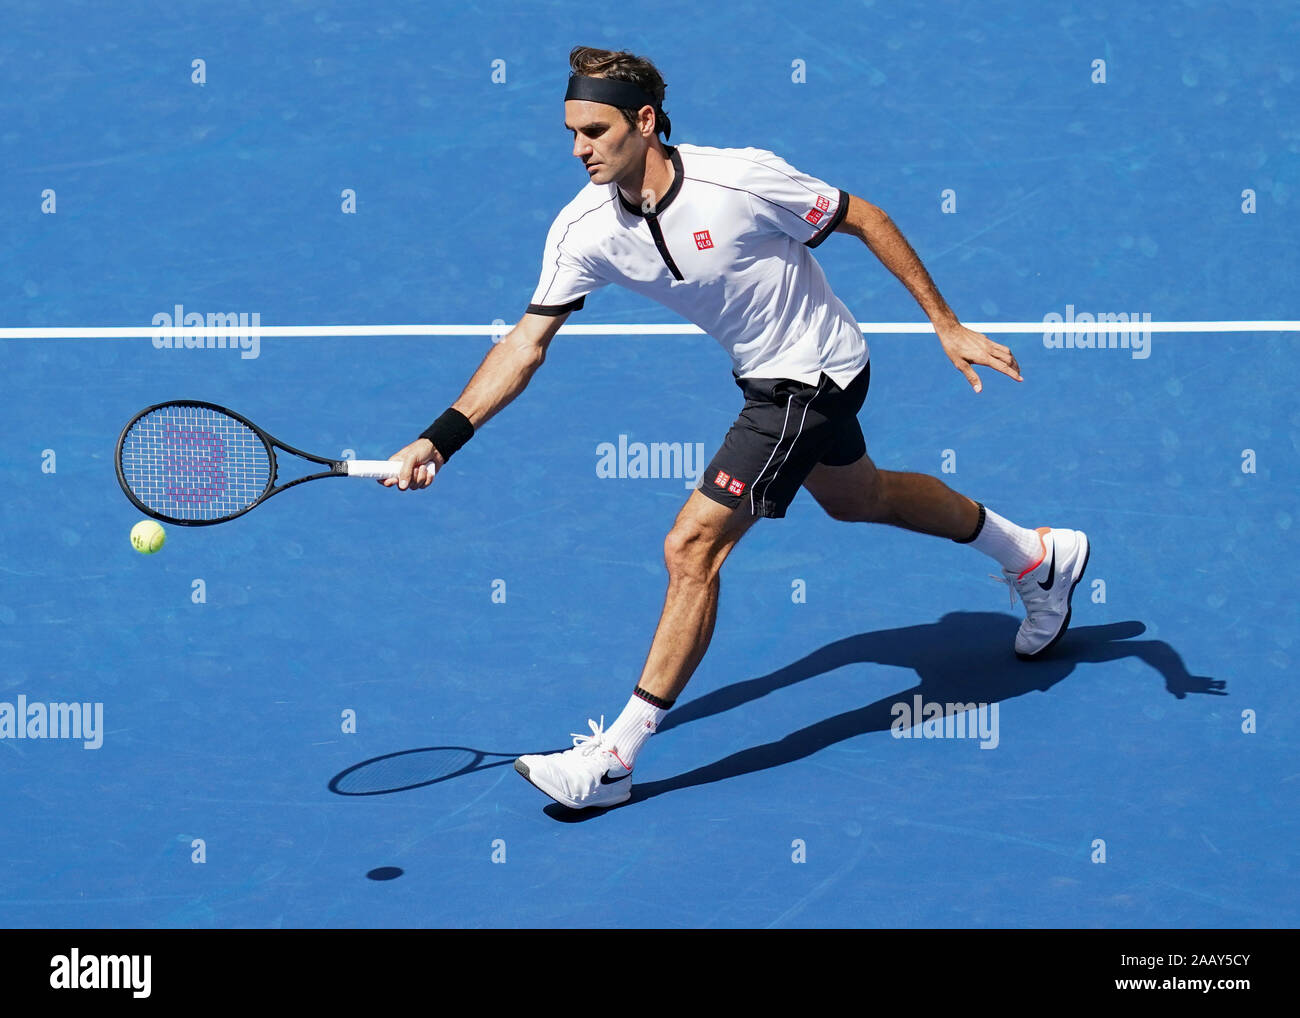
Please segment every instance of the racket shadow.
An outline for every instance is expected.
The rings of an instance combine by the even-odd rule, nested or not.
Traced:
[[[426,787],[471,774],[512,764],[521,753],[496,753],[459,746],[436,746],[398,751],[369,759],[350,766],[333,777],[328,784],[329,791],[342,796],[363,796],[392,794]]]

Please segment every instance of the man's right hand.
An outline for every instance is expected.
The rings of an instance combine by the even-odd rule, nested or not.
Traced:
[[[446,461],[427,438],[419,438],[388,458],[401,463],[401,471],[398,477],[382,479],[378,482],[387,487],[395,486],[402,490],[427,488],[432,482],[435,470],[441,468]]]

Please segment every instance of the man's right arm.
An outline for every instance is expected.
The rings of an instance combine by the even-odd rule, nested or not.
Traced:
[[[452,407],[467,418],[476,431],[521,393],[544,360],[550,342],[568,317],[566,313],[554,316],[526,314],[506,336],[490,350]],[[399,478],[384,479],[381,483],[390,487],[395,485],[402,490],[428,487],[433,475],[425,463],[440,469],[446,460],[427,438],[420,437],[389,458],[403,463]]]

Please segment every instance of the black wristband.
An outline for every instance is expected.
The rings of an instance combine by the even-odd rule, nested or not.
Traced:
[[[454,408],[449,408],[419,436],[430,441],[446,461],[474,436],[474,428],[468,418]]]

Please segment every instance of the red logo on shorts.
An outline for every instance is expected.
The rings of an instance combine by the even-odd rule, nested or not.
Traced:
[[[743,491],[746,483],[738,479],[733,479],[727,489],[729,493],[739,496]]]
[[[830,200],[823,196],[818,196],[816,203],[816,207],[824,212],[829,210],[830,204]]]
[[[729,474],[723,471],[719,471],[715,478],[714,484],[721,488],[725,488],[727,486],[731,479]]]
[[[703,250],[713,248],[713,243],[708,230],[695,232],[693,235],[698,249]]]
[[[809,211],[804,218],[809,222],[816,225],[825,214],[819,209],[814,209]]]

